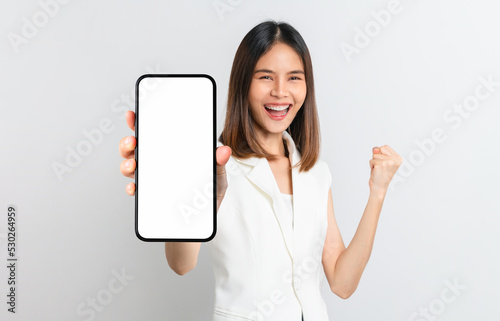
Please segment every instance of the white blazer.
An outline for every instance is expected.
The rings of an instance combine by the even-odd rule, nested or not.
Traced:
[[[327,228],[327,211],[328,193],[331,183],[331,175],[327,164],[320,159],[309,172],[298,173],[298,168],[292,170],[294,227],[291,219],[272,171],[266,158],[238,159],[231,156],[226,166],[228,188],[217,214],[217,228],[215,237],[206,243],[212,260],[215,279],[215,297],[213,321],[240,321],[244,320],[289,321],[301,321],[301,311],[305,321],[328,321],[328,316],[325,303],[320,292],[324,275],[322,264],[322,254]],[[301,157],[290,134],[284,130],[283,135],[288,145],[291,165],[298,163]]]

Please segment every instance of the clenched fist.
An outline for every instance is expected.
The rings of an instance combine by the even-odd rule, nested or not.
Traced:
[[[395,152],[389,145],[385,145],[380,147],[374,147],[372,159],[369,162],[371,169],[371,175],[369,181],[370,192],[386,193],[390,182],[403,161],[402,157]]]

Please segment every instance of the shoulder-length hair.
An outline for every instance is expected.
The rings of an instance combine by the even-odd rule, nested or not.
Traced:
[[[304,40],[297,30],[287,23],[268,20],[257,25],[247,33],[238,47],[233,63],[230,76],[227,107],[224,129],[218,139],[222,144],[231,147],[233,157],[244,159],[252,157],[265,157],[269,160],[276,160],[278,155],[267,153],[257,139],[254,131],[253,122],[249,107],[248,96],[255,66],[260,57],[266,53],[277,43],[283,43],[291,47],[301,57],[304,68],[307,93],[303,105],[286,131],[290,134],[301,156],[301,161],[293,167],[300,167],[299,171],[307,171],[312,168],[318,159],[320,148],[320,130],[315,97],[312,62],[308,49]]]

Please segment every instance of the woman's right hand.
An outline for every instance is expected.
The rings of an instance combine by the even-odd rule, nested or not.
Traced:
[[[123,175],[131,178],[135,178],[135,171],[136,167],[135,156],[136,139],[135,136],[127,136],[123,137],[119,143],[119,151],[121,156],[126,159],[120,164],[120,170]],[[135,132],[135,112],[128,110],[126,113],[126,121],[129,128]],[[126,187],[126,193],[132,196],[135,195],[135,183],[131,182]]]
[[[217,175],[217,211],[224,197],[228,185],[227,180],[227,176],[225,166],[232,152],[230,147],[226,146],[219,146],[216,150],[217,169],[216,167]],[[135,136],[127,136],[122,138],[119,144],[119,150],[120,154],[125,160],[120,165],[120,171],[125,177],[135,178],[135,171],[136,167],[135,156],[136,141]],[[135,113],[130,110],[126,112],[126,121],[129,128],[135,132]],[[135,183],[131,182],[126,187],[127,194],[132,196],[135,195],[135,191],[136,187]]]

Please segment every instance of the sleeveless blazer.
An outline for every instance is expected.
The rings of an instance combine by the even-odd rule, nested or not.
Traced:
[[[302,313],[305,321],[328,321],[326,306],[320,291],[325,278],[322,263],[322,254],[327,228],[327,209],[328,193],[331,183],[331,175],[327,164],[320,159],[308,172],[299,173],[297,168],[292,170],[294,225],[282,196],[267,159],[254,157],[247,159],[239,159],[231,156],[226,166],[228,187],[218,212],[216,234],[212,240],[206,243],[212,262],[215,280],[215,296],[213,321],[243,321],[247,320],[300,321]],[[295,166],[300,160],[300,155],[290,134],[284,130],[283,135],[288,147],[290,163]],[[219,141],[217,147],[222,145]]]

